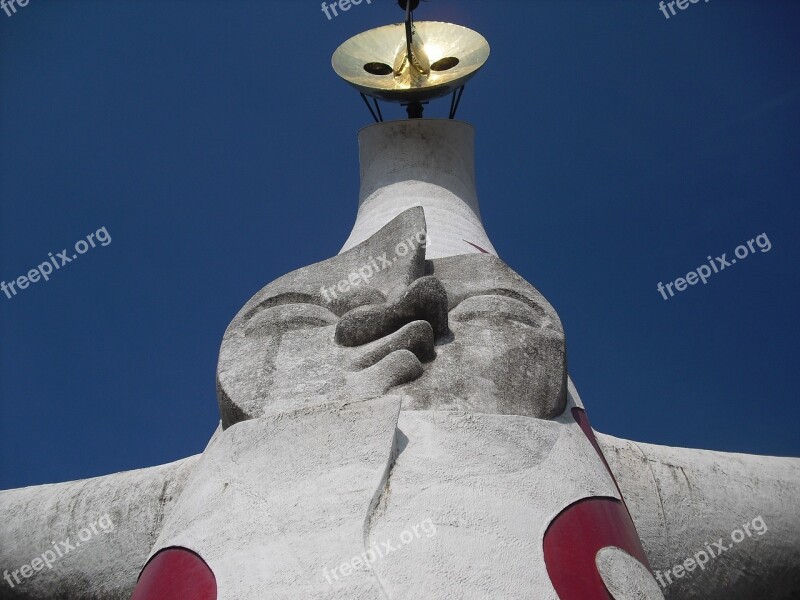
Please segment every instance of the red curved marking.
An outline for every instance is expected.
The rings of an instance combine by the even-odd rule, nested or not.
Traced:
[[[568,507],[555,518],[546,531],[544,538],[544,560],[552,583],[561,600],[614,600],[606,588],[596,567],[595,558],[598,551],[608,546],[621,548],[644,564],[649,565],[635,528],[625,507],[619,500],[605,497],[593,497],[581,500]]]
[[[145,567],[140,576],[131,600],[217,600],[217,588],[215,576],[206,563],[195,553],[183,548],[168,548],[156,554]]]
[[[464,241],[470,245],[477,249],[482,253],[486,254],[490,254],[489,253],[488,251],[473,243],[466,240],[462,240]]]
[[[615,477],[600,447],[585,411],[586,410],[576,407],[571,410],[573,417],[584,433],[596,451],[612,478],[619,494],[622,498],[622,494]]]
[[[613,600],[604,584],[596,566],[595,559],[597,552],[608,545],[623,549],[651,570],[648,560],[624,500],[604,497],[594,497],[581,500],[564,509],[549,525],[544,538],[544,557],[549,576],[561,600]],[[611,469],[605,458],[584,410],[576,407],[572,409],[572,415],[596,451],[613,480],[621,498],[622,494]]]
[[[597,440],[588,418],[584,409],[574,407],[572,410],[572,415],[581,428],[588,439],[595,449],[600,458],[604,464],[613,481],[615,486],[629,516],[632,521],[632,517],[626,503],[621,489],[618,484],[616,478],[607,461]],[[645,562],[645,564],[649,566],[649,562]]]

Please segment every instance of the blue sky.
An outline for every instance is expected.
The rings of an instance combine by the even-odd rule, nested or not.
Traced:
[[[361,101],[330,69],[330,56],[342,41],[361,31],[403,18],[393,0],[366,1],[328,21],[317,0],[135,0],[32,0],[10,17],[0,14],[0,280],[11,281],[104,226],[112,242],[94,248],[11,298],[0,295],[0,488],[63,481],[160,464],[201,452],[217,424],[214,378],[219,342],[229,321],[253,293],[279,275],[336,254],[353,226],[358,195],[357,130],[372,121]],[[492,43],[492,56],[463,96],[458,117],[476,126],[478,190],[487,231],[502,258],[544,293],[560,314],[567,333],[570,369],[596,430],[639,441],[760,454],[800,456],[797,353],[800,156],[800,4],[791,0],[714,0],[693,4],[666,20],[655,1],[431,0],[417,10],[417,19],[450,21],[476,29]],[[681,276],[764,232],[772,244],[666,301],[655,288]],[[429,107],[429,116],[446,116],[449,101]],[[388,107],[386,118],[403,118],[402,108]]]

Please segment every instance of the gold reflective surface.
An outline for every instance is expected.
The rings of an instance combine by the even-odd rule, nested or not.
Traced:
[[[407,55],[405,24],[390,25],[367,31],[350,39],[339,47],[333,55],[332,64],[337,74],[366,95],[392,102],[425,101],[448,94],[467,82],[483,65],[489,57],[490,50],[488,42],[478,33],[468,28],[448,23],[423,21],[414,23],[411,61]]]

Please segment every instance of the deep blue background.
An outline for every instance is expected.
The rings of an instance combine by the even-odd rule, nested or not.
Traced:
[[[219,341],[229,321],[254,292],[279,275],[336,254],[353,224],[358,190],[356,131],[371,120],[358,95],[335,76],[328,62],[338,44],[362,30],[403,19],[393,0],[366,1],[329,22],[317,1],[33,0],[10,19],[0,12],[0,202],[2,217],[0,279],[11,280],[104,225],[113,239],[10,300],[1,295],[0,488],[75,479],[163,463],[202,451],[217,422],[214,377]],[[752,453],[800,456],[797,353],[800,154],[800,2],[772,0],[700,2],[667,21],[654,1],[431,0],[417,10],[417,19],[457,22],[480,31],[492,43],[492,57],[463,97],[459,117],[476,125],[478,183],[486,229],[502,257],[544,293],[560,313],[568,335],[570,370],[597,430],[640,441]],[[774,246],[665,302],[655,288],[765,231]],[[448,100],[428,109],[430,116],[444,116]]]

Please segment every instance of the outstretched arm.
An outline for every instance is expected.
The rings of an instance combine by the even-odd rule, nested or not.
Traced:
[[[170,464],[73,482],[28,487],[0,492],[0,597],[4,600],[47,600],[59,598],[81,599],[128,600],[139,573],[160,531],[163,521],[170,513],[199,457],[193,456]]]
[[[667,599],[694,600],[776,600],[798,598],[800,589],[800,459],[756,456],[643,444],[598,434],[598,439],[624,496],[657,578]]]

